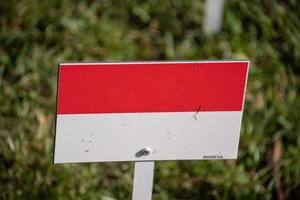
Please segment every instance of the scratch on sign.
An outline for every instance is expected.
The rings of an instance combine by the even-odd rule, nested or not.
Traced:
[[[193,116],[194,120],[197,120],[197,116],[198,114],[201,110],[202,105],[200,104],[196,112]]]

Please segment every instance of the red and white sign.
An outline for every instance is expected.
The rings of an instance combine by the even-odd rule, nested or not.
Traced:
[[[59,65],[56,130],[54,159],[54,163],[118,161],[163,160],[224,159],[233,159],[237,158],[238,145],[249,61],[208,61],[196,62],[143,62],[121,63],[64,63]],[[151,153],[146,156],[140,156],[136,153],[145,147],[151,147]]]

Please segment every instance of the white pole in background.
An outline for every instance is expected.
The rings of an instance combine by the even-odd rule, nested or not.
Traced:
[[[205,33],[210,34],[216,33],[220,31],[222,26],[222,21],[224,8],[224,4],[225,0],[206,0],[205,5],[204,16],[203,29]]]
[[[134,177],[133,189],[133,193],[132,200],[151,200],[152,196],[153,179],[154,175],[154,165],[155,165],[154,161],[138,161],[140,162],[135,162]]]

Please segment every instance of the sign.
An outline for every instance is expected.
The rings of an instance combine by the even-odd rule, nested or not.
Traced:
[[[241,124],[247,76],[249,61],[195,61],[193,62],[140,62],[118,63],[63,63],[59,65],[56,124],[54,158],[55,163],[123,161],[187,160],[218,159],[236,159],[238,150],[240,128]]]

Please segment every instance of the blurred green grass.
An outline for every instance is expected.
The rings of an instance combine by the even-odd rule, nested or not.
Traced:
[[[250,59],[251,63],[243,124],[241,134],[238,159],[234,161],[185,161],[157,162],[156,167],[153,199],[300,199],[300,102],[299,98],[300,86],[300,4],[297,0],[275,1],[258,0],[250,1],[227,0],[222,31],[215,35],[204,35],[201,27],[204,1],[156,0],[147,1],[113,0],[100,1],[18,0],[1,0],[0,5],[0,199],[130,199],[132,185],[133,163],[106,163],[53,165],[52,158],[53,133],[56,89],[56,64],[65,61],[107,61],[154,60]]]

